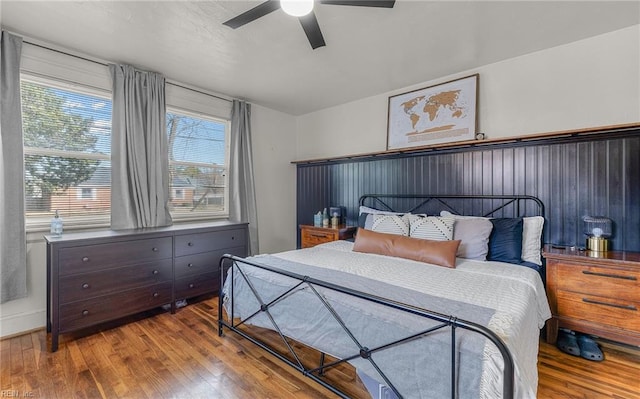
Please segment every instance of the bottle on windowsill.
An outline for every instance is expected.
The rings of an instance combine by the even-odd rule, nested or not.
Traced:
[[[63,221],[59,214],[58,210],[55,211],[55,216],[52,218],[51,223],[50,233],[54,236],[61,236],[63,231]]]

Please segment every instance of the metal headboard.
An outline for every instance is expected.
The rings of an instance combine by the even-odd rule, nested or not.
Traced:
[[[485,195],[429,194],[365,194],[359,198],[359,205],[396,212],[438,214],[442,210],[446,210],[456,214],[489,217],[487,216],[501,217],[544,216],[544,205],[541,200],[536,197],[527,195]]]

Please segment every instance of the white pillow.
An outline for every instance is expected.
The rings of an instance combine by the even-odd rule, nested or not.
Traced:
[[[382,233],[393,234],[405,236],[408,236],[410,232],[410,225],[408,216],[377,214],[370,215],[372,222],[371,230]]]
[[[536,216],[532,217],[527,217],[523,218],[523,231],[522,254],[522,260],[533,263],[538,265],[542,265],[541,254],[541,240],[544,223],[544,218],[541,216]]]
[[[443,217],[431,216],[423,217],[409,214],[408,217],[410,225],[410,229],[409,236],[416,238],[441,241],[452,240],[453,236],[455,219],[451,217]]]
[[[531,217],[523,217],[523,228],[522,251],[521,256],[522,260],[533,263],[538,265],[542,265],[541,254],[541,240],[544,223],[544,218],[541,216],[535,216]],[[448,217],[453,217],[457,219],[479,218],[480,217],[468,216],[462,216],[453,214],[447,211],[441,211],[441,216]],[[488,220],[492,218],[484,218]]]

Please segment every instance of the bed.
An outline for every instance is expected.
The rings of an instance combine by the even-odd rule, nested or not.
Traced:
[[[221,279],[225,282],[219,303],[219,334],[226,329],[238,333],[342,397],[349,397],[325,376],[326,371],[344,362],[351,363],[373,398],[438,398],[535,398],[537,386],[537,357],[539,333],[550,313],[541,276],[539,256],[544,208],[538,199],[526,196],[460,196],[456,195],[416,196],[369,195],[361,197],[358,218],[361,228],[354,242],[337,241],[310,248],[248,258],[225,256],[221,262]],[[443,246],[456,241],[465,242],[466,247],[456,246],[452,265],[448,267],[419,260],[362,250],[364,237],[385,238],[404,219],[408,220],[408,235],[427,232],[427,238],[403,238],[404,234],[393,235],[392,251],[405,243],[444,241]],[[520,251],[531,242],[532,220],[536,220],[537,259],[534,252],[518,254],[519,264],[479,259],[470,241],[453,240],[455,231],[473,241],[479,236],[485,237],[490,251],[494,234],[504,228],[499,223],[519,225],[520,235],[510,241],[521,241]],[[252,334],[250,326],[272,329],[283,339],[285,350],[283,354]],[[431,240],[433,229],[422,230],[409,227],[428,223],[448,223],[453,227],[448,240]],[[310,366],[300,359],[291,340],[297,341],[320,352],[318,364]],[[462,228],[488,223],[492,226],[488,234]],[[488,256],[494,260],[498,253],[494,250]],[[475,219],[461,216],[478,215]]]

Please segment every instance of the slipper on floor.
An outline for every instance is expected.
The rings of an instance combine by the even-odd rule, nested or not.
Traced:
[[[603,354],[598,345],[593,339],[585,335],[580,335],[577,337],[577,341],[579,348],[580,352],[580,356],[586,359],[594,361],[603,361]]]
[[[574,356],[580,356],[581,354],[580,348],[578,344],[576,336],[572,332],[568,332],[563,330],[558,330],[557,346],[561,351]]]

